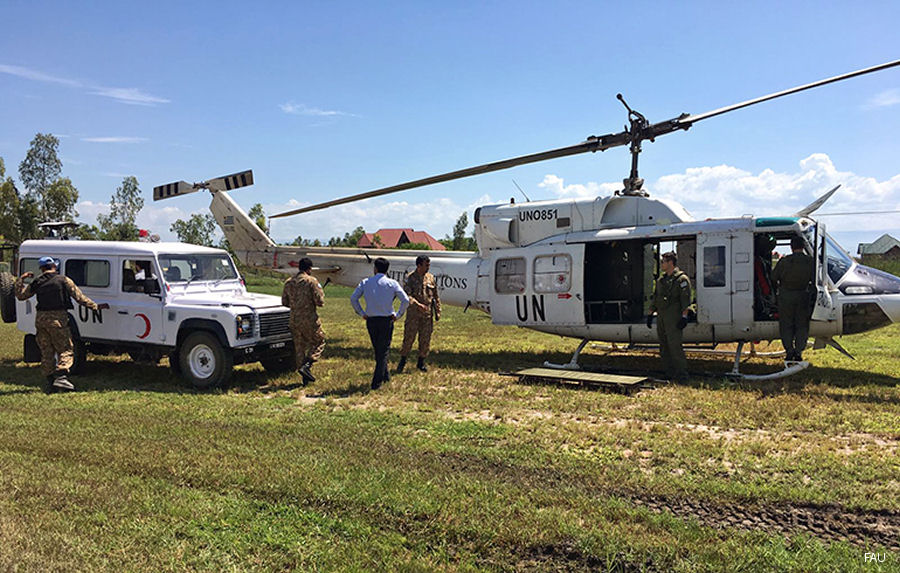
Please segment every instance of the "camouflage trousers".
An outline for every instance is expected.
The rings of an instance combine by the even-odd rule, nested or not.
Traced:
[[[319,359],[325,347],[325,334],[322,328],[320,319],[317,317],[313,319],[292,320],[290,324],[294,345],[296,361],[298,367],[308,360],[314,362]]]
[[[430,312],[426,313],[418,312],[410,309],[407,314],[405,319],[403,339],[400,355],[404,357],[408,356],[418,334],[418,356],[424,358],[428,356],[433,330],[433,320]]]
[[[74,362],[73,343],[68,323],[68,314],[66,310],[50,311],[37,311],[35,319],[36,341],[41,353],[41,371],[44,376],[49,376],[57,372],[61,374],[67,374]]]

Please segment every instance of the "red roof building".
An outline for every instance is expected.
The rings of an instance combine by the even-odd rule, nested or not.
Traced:
[[[409,228],[407,229],[381,229],[374,233],[366,233],[358,240],[358,246],[366,248],[393,248],[405,243],[419,243],[429,245],[431,250],[442,251],[447,249],[440,242],[424,231],[416,231]],[[376,244],[376,234],[379,239]]]

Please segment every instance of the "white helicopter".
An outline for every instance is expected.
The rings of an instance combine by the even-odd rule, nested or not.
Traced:
[[[826,232],[824,224],[809,217],[837,190],[836,186],[800,212],[784,217],[744,217],[694,221],[684,208],[674,202],[650,198],[637,171],[641,142],[678,130],[686,130],[703,119],[815,87],[900,65],[899,60],[796,87],[698,115],[684,115],[652,125],[618,96],[628,111],[630,126],[620,133],[589,137],[579,144],[473,167],[276,214],[274,219],[450,180],[559,157],[629,145],[632,158],[631,173],[615,196],[590,199],[541,201],[481,206],[473,213],[478,252],[276,246],[226,192],[253,184],[252,170],[193,184],[182,181],[154,188],[154,201],[206,189],[212,194],[210,209],[240,261],[249,266],[294,274],[299,258],[309,256],[315,263],[314,273],[321,279],[352,287],[372,272],[372,259],[381,256],[391,261],[390,275],[397,280],[413,269],[416,255],[428,254],[444,303],[486,311],[496,325],[514,325],[582,340],[568,363],[557,368],[577,369],[580,352],[590,340],[639,345],[658,343],[656,328],[647,328],[646,319],[662,252],[676,250],[679,264],[695,286],[695,314],[684,331],[684,342],[709,345],[737,342],[732,375],[752,380],[778,378],[808,368],[809,362],[794,363],[777,372],[763,375],[740,374],[739,365],[744,344],[779,338],[775,299],[770,279],[774,251],[798,235],[806,240],[806,250],[816,261],[814,309],[810,329],[817,349],[829,345],[850,356],[833,338],[879,328],[900,320],[900,278],[856,263]]]

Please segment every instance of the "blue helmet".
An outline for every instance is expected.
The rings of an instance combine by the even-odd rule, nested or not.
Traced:
[[[59,261],[49,256],[45,256],[40,258],[38,262],[40,268],[45,268],[51,266],[59,266]]]

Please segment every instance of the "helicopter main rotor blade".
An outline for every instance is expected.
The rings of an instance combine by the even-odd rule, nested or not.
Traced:
[[[900,60],[895,60],[886,63],[844,74],[821,80],[749,100],[700,114],[689,116],[681,120],[682,123],[695,123],[702,120],[752,105],[828,84],[890,68],[900,65]]]
[[[656,137],[676,131],[689,129],[694,123],[732,111],[802,91],[900,65],[900,59],[883,64],[832,77],[696,115],[683,114],[679,117],[649,125],[645,123],[637,129],[601,136],[590,136],[583,142],[570,146],[494,162],[408,182],[272,215],[271,218],[285,217],[415,188],[510,168],[515,166],[583,153],[600,151],[646,139],[653,141]]]
[[[599,137],[592,137],[581,143],[565,147],[507,159],[408,182],[330,201],[272,215],[271,218],[285,217],[379,196],[410,189],[510,168],[515,166],[588,152],[600,151],[628,143],[627,132],[616,134],[611,134]]]

